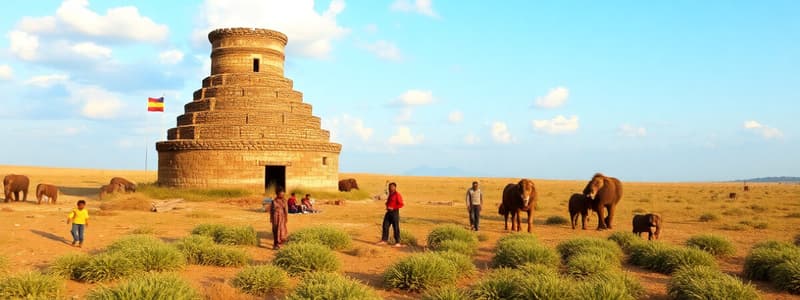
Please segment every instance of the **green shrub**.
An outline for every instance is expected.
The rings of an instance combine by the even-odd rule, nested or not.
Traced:
[[[540,277],[528,278],[522,287],[521,298],[519,299],[568,299],[573,293],[571,284],[567,281],[556,276],[542,276]]]
[[[70,253],[65,255],[58,257],[48,269],[47,273],[56,276],[67,279],[78,280],[80,279],[84,269],[88,264],[91,258],[89,255],[82,253]]]
[[[5,299],[54,299],[58,298],[64,285],[62,279],[51,275],[46,275],[36,272],[31,272],[7,277],[0,279],[0,298]]]
[[[470,276],[476,272],[476,268],[470,257],[464,254],[456,252],[448,251],[444,251],[440,252],[436,252],[437,255],[443,258],[452,264],[456,269],[459,273],[461,277],[466,276]]]
[[[671,246],[656,242],[650,242],[648,243],[636,244],[631,247],[630,256],[630,263],[651,270],[661,273],[669,274],[682,267],[695,266],[706,266],[716,268],[716,262],[713,256],[708,253],[697,249],[691,248]]]
[[[276,254],[273,263],[287,271],[290,274],[294,275],[309,272],[322,271],[335,272],[340,268],[341,264],[337,257],[331,249],[320,244],[306,243],[294,243],[280,249]]]
[[[800,257],[795,257],[795,258],[775,266],[771,271],[769,276],[771,281],[779,288],[794,294],[800,294]]]
[[[570,222],[571,221],[567,218],[562,216],[550,216],[545,220],[545,224],[550,225],[560,225],[569,224]]]
[[[711,213],[704,213],[699,217],[699,221],[702,222],[710,222],[719,220],[719,216],[717,214]]]
[[[705,266],[694,266],[680,269],[675,272],[669,281],[667,286],[668,294],[672,299],[680,300],[709,299],[758,299],[760,298],[756,290],[752,285],[743,283],[738,279],[734,277],[723,273],[713,268]]]
[[[232,245],[242,245],[253,246],[258,244],[258,238],[255,229],[251,226],[228,226],[217,224],[200,224],[192,230],[192,234],[207,236],[212,238],[217,244]]]
[[[324,226],[316,226],[303,228],[293,233],[289,236],[289,241],[299,243],[318,243],[326,246],[334,250],[341,250],[349,248],[352,244],[350,236],[344,231],[338,228],[322,225]]]
[[[141,277],[138,277],[127,282],[118,285],[112,288],[106,287],[101,287],[90,291],[86,298],[89,300],[117,300],[140,299],[160,299],[183,300],[193,300],[200,299],[200,295],[195,291],[189,283],[174,274],[149,273]]]
[[[119,279],[136,273],[139,269],[130,258],[123,254],[119,253],[103,253],[92,257],[81,271],[80,280],[92,283],[109,281]]]
[[[454,286],[444,286],[436,289],[432,289],[423,294],[421,298],[423,300],[462,300],[470,298],[470,294],[466,291],[458,288]]]
[[[641,298],[645,293],[645,289],[637,279],[633,276],[628,275],[619,270],[609,270],[604,272],[599,272],[586,278],[585,281],[595,281],[595,282],[611,284],[613,286],[624,287],[626,294],[627,294],[636,299]]]
[[[757,243],[745,258],[744,267],[744,273],[745,277],[754,280],[767,280],[774,267],[796,257],[800,257],[800,249],[792,244],[772,241]]]
[[[110,254],[126,257],[133,263],[137,270],[144,271],[173,271],[182,268],[185,263],[185,259],[181,252],[174,247],[166,244],[162,241],[152,236],[146,235],[132,235],[119,239],[108,246],[106,252]]]
[[[642,238],[631,232],[625,231],[615,231],[607,238],[611,241],[615,242],[623,251],[628,252],[632,244],[639,243],[643,242]]]
[[[473,287],[472,295],[474,299],[485,300],[516,299],[523,299],[523,286],[527,283],[528,279],[534,277],[526,277],[523,273],[513,269],[503,268],[493,270]]]
[[[440,248],[445,241],[460,241],[467,245],[473,249],[470,253],[471,254],[477,251],[478,243],[477,237],[473,232],[455,225],[444,225],[435,228],[430,232],[427,239],[428,247],[436,252]]]
[[[175,245],[177,249],[182,252],[188,264],[217,266],[222,267],[236,267],[246,265],[250,259],[249,254],[244,250],[222,245],[217,245],[210,237],[197,235],[192,235],[178,241]]]
[[[499,239],[498,238],[497,245],[508,242],[513,241],[520,240],[531,243],[538,243],[538,239],[533,235],[528,233],[516,233],[516,232],[504,236]]]
[[[565,264],[565,273],[574,278],[582,278],[606,271],[610,269],[614,269],[619,267],[619,265],[616,261],[607,259],[599,258],[591,253],[583,253],[572,256]]]
[[[558,244],[556,248],[563,260],[568,261],[572,255],[587,254],[595,256],[596,259],[611,260],[615,260],[615,264],[622,261],[623,254],[619,246],[614,242],[609,240],[596,238],[576,238],[570,240],[564,241]]]
[[[496,252],[492,260],[492,266],[496,268],[505,267],[515,268],[528,263],[539,264],[550,266],[556,266],[559,261],[558,255],[551,249],[537,242],[533,242],[529,239],[519,238],[510,238],[504,240],[498,241]]]
[[[175,199],[179,198],[189,202],[211,201],[235,198],[247,197],[253,194],[252,191],[244,189],[205,189],[173,188],[161,186],[154,183],[146,183],[137,185],[137,192],[145,195],[149,198],[156,199]]]
[[[288,296],[286,300],[303,300],[307,299],[324,300],[337,300],[341,299],[356,300],[377,300],[382,299],[377,296],[373,290],[357,281],[347,278],[335,273],[321,272],[307,273],[293,293]]]
[[[552,266],[547,266],[545,265],[528,263],[523,265],[516,268],[517,271],[526,276],[536,277],[545,276],[551,276],[558,277],[558,273],[556,269]]]
[[[402,245],[406,245],[416,247],[420,246],[419,245],[418,240],[411,232],[404,230],[406,229],[401,229],[400,232],[400,242]],[[394,237],[390,236],[388,243],[391,244],[395,244]]]
[[[624,286],[622,286],[612,283],[595,280],[593,281],[582,282],[576,285],[575,289],[572,294],[574,299],[589,300],[635,300],[636,298],[630,295]]]
[[[253,266],[247,267],[237,273],[231,282],[233,286],[238,288],[246,293],[258,296],[266,296],[285,289],[288,285],[288,276],[285,271],[275,266],[267,265],[261,266]]]
[[[724,237],[712,235],[697,235],[689,238],[686,243],[687,246],[699,249],[707,252],[715,256],[729,256],[735,254],[735,249],[733,244],[731,241]]]
[[[434,251],[441,252],[452,252],[461,253],[467,255],[474,255],[477,251],[477,244],[471,244],[463,241],[457,240],[446,240],[441,242],[440,242]]]
[[[411,255],[404,258],[391,265],[385,272],[383,277],[385,285],[390,288],[413,291],[421,291],[430,288],[453,284],[458,279],[460,270],[456,269],[455,265],[436,253],[421,253]]]
[[[147,226],[143,226],[145,227],[139,227],[131,231],[131,234],[138,235],[152,235],[156,233],[156,231],[154,228]]]

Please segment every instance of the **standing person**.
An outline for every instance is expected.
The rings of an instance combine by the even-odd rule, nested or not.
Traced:
[[[466,197],[466,204],[469,214],[471,230],[478,231],[479,229],[479,224],[481,207],[483,203],[482,191],[479,188],[479,183],[476,181],[474,181],[471,188],[467,190]]]
[[[389,226],[393,227],[393,231],[395,242],[394,247],[402,247],[400,240],[400,234],[399,223],[400,219],[399,210],[404,206],[403,199],[400,193],[397,192],[396,183],[392,182],[388,187],[389,193],[385,204],[386,210],[383,221],[382,228],[382,235],[381,240],[377,245],[384,245],[388,244],[389,232]]]
[[[80,200],[76,204],[77,208],[73,209],[68,216],[66,223],[68,224],[72,223],[71,234],[73,238],[72,246],[82,247],[84,240],[84,232],[88,225],[89,214],[88,209],[85,208],[86,204],[85,200]]]
[[[287,224],[288,216],[288,206],[287,201],[285,198],[285,193],[278,188],[276,196],[271,203],[269,211],[270,215],[270,221],[272,226],[273,242],[273,249],[276,250],[280,249],[280,245],[286,241],[288,236]]]

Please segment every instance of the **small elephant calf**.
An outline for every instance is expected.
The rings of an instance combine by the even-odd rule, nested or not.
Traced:
[[[589,222],[589,211],[592,207],[592,199],[580,193],[576,193],[571,196],[568,204],[572,229],[576,229],[577,221],[579,214],[581,217],[581,221],[582,229],[586,231],[586,223]]]
[[[633,228],[633,233],[641,236],[641,233],[646,232],[648,233],[648,240],[659,239],[661,230],[662,223],[662,219],[660,215],[652,213],[651,214],[639,215],[635,215],[632,222]],[[655,231],[653,231],[653,227],[655,227]]]
[[[52,201],[53,204],[55,204],[57,200],[59,191],[57,187],[53,185],[49,184],[38,184],[36,190],[36,196],[38,204],[41,204],[43,199],[44,199],[46,203],[50,203]]]

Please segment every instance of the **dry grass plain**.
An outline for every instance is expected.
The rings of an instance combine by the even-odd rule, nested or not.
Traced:
[[[259,211],[261,196],[210,202],[190,202],[182,209],[164,213],[152,213],[134,205],[132,210],[115,208],[109,204],[122,199],[97,201],[97,188],[114,176],[122,176],[141,183],[155,181],[155,172],[70,169],[0,166],[0,174],[15,173],[29,175],[33,190],[38,183],[47,182],[62,187],[59,203],[52,205],[36,205],[34,192],[30,194],[27,203],[0,203],[0,237],[0,244],[13,272],[44,269],[56,257],[72,252],[93,253],[120,237],[143,228],[168,241],[189,235],[191,228],[201,223],[217,223],[235,225],[252,225],[259,232],[260,246],[247,248],[254,258],[253,264],[269,263],[273,256],[267,215]],[[625,190],[614,225],[616,230],[630,231],[631,216],[636,212],[656,212],[662,214],[665,223],[661,239],[667,243],[682,244],[693,234],[711,233],[728,237],[736,245],[736,253],[731,257],[718,259],[721,269],[728,273],[738,275],[742,272],[744,258],[751,246],[757,242],[767,240],[787,241],[800,232],[800,188],[799,184],[751,184],[750,192],[743,192],[741,183],[632,183],[622,178]],[[420,295],[385,290],[381,286],[381,274],[392,262],[417,250],[410,248],[397,249],[372,245],[379,239],[379,228],[383,212],[382,203],[374,201],[350,201],[345,206],[319,205],[323,214],[290,216],[288,224],[290,232],[309,225],[328,224],[342,228],[350,233],[359,256],[336,252],[343,263],[343,272],[367,283],[387,299],[415,299]],[[438,224],[453,223],[467,226],[468,222],[462,196],[473,178],[410,177],[363,174],[343,174],[340,176],[356,178],[363,189],[375,194],[382,192],[385,180],[396,181],[407,203],[401,214],[401,227],[412,232],[423,244],[429,230]],[[562,241],[579,236],[607,237],[612,231],[572,230],[569,225],[545,225],[544,220],[551,215],[568,216],[566,203],[571,193],[581,191],[587,181],[538,180],[531,173],[539,191],[539,208],[536,212],[533,233],[544,243],[552,247]],[[502,218],[496,214],[502,187],[507,183],[519,180],[508,178],[480,178],[487,204],[483,212],[482,231],[488,239],[483,241],[474,261],[481,271],[488,269],[495,241],[507,233],[503,229]],[[191,282],[210,299],[252,299],[226,284],[239,269],[195,266],[187,266],[180,274]],[[108,209],[94,215],[87,231],[86,246],[80,250],[64,243],[69,239],[69,228],[63,220],[77,199],[88,199],[88,208],[95,209],[105,204]],[[625,265],[624,269],[635,275],[647,289],[646,299],[666,299],[666,284],[668,276]],[[778,291],[768,283],[755,282],[764,299],[800,299],[798,296]],[[82,297],[93,285],[69,281],[66,286],[66,297]],[[700,216],[709,213],[717,215],[717,220],[701,223]],[[729,192],[735,192],[740,196],[735,200],[728,200]],[[592,216],[590,229],[596,228],[596,217]],[[453,201],[453,206],[431,204]],[[476,280],[472,277],[463,281],[464,286]]]

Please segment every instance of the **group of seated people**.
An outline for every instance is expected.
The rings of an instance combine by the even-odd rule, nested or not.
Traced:
[[[297,199],[295,193],[291,193],[291,195],[287,202],[288,206],[288,212],[291,214],[314,213],[320,212],[313,207],[313,201],[310,199],[311,195],[307,193],[304,198],[303,197],[298,205]]]

